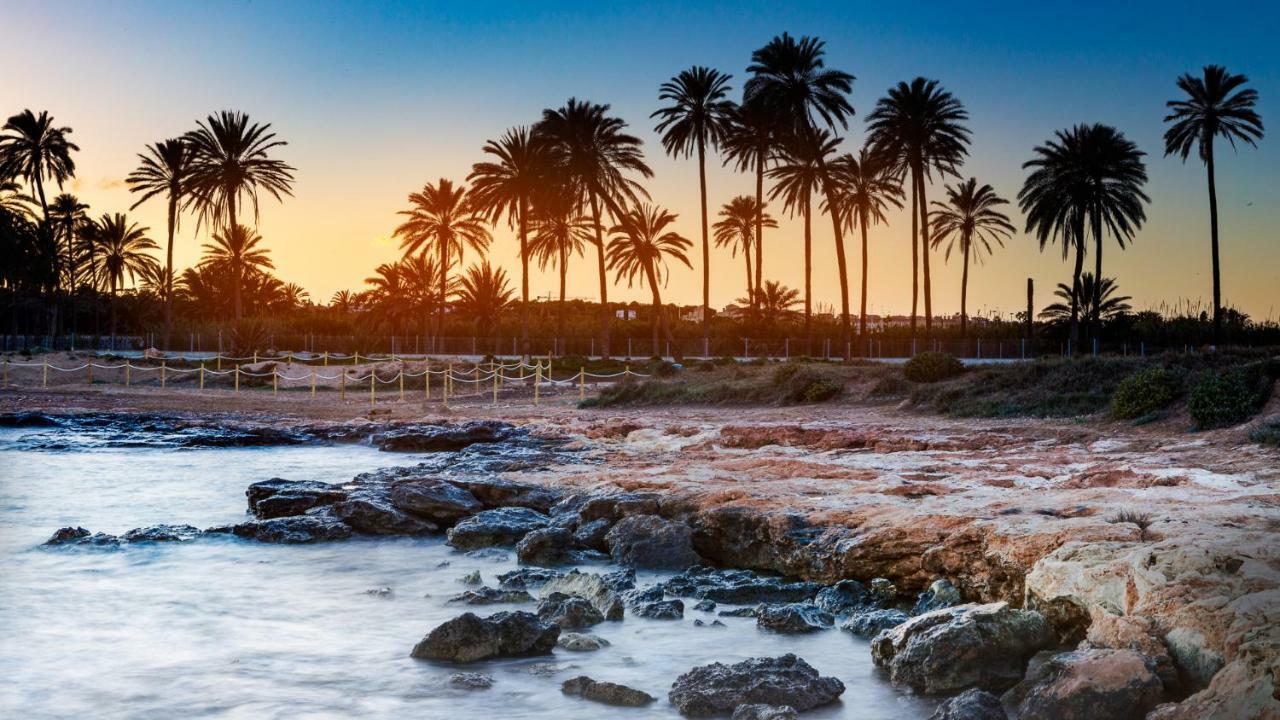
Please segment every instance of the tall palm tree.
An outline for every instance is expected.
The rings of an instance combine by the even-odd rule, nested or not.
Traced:
[[[243,298],[248,277],[275,267],[267,249],[261,246],[262,238],[255,230],[243,225],[237,225],[212,234],[212,242],[201,245],[204,252],[200,265],[226,274],[231,280],[235,316],[238,323],[242,316]]]
[[[806,138],[791,136],[784,141],[777,155],[777,164],[767,173],[775,183],[769,194],[771,200],[782,197],[784,210],[794,217],[798,214],[803,217],[805,278],[804,285],[804,331],[807,347],[810,343],[812,300],[812,234],[811,223],[812,195],[821,186],[818,160],[834,154],[840,140],[826,130],[818,130],[820,136],[817,146]]]
[[[462,315],[471,318],[476,326],[477,335],[488,329],[497,330],[503,313],[512,303],[513,292],[510,287],[505,270],[491,267],[489,261],[485,260],[478,264],[471,264],[459,279],[454,295],[457,299],[457,308]],[[494,342],[494,354],[498,352],[499,339],[495,331]]]
[[[992,242],[1003,247],[1003,239],[1009,237],[1015,230],[1008,216],[996,208],[1009,202],[998,196],[990,185],[977,186],[975,177],[947,188],[948,199],[946,203],[934,201],[933,205],[939,208],[931,213],[932,231],[931,243],[934,249],[947,242],[944,262],[948,260],[954,249],[963,261],[960,312],[962,338],[967,336],[967,290],[970,262],[980,263],[983,256],[992,254]]]
[[[1102,278],[1104,227],[1110,232],[1122,250],[1146,219],[1144,204],[1150,201],[1142,189],[1148,179],[1142,158],[1146,154],[1114,127],[1096,124],[1091,126],[1088,135],[1089,143],[1087,189],[1089,193],[1089,211],[1090,227],[1094,236],[1095,260],[1094,277]],[[1101,318],[1095,315],[1091,316],[1096,332],[1101,330]],[[1100,298],[1093,297],[1094,311],[1101,306]],[[1094,288],[1095,293],[1102,291],[1100,284]]]
[[[932,329],[931,280],[927,240],[930,236],[925,182],[936,172],[941,176],[957,175],[956,168],[967,154],[971,131],[963,124],[969,117],[960,101],[939,85],[938,81],[917,77],[911,83],[901,82],[879,100],[875,109],[868,117],[869,143],[876,154],[891,159],[899,174],[910,175],[912,222],[913,293],[911,327],[915,335],[919,292],[919,272],[923,272],[926,336]]]
[[[521,282],[521,339],[522,353],[527,356],[529,352],[528,319],[529,307],[529,267],[530,261],[529,230],[532,199],[548,175],[550,160],[547,143],[538,136],[532,135],[526,126],[510,129],[497,141],[488,141],[483,148],[484,152],[495,157],[495,161],[475,163],[467,181],[471,183],[470,198],[476,210],[494,224],[505,214],[510,225],[518,229],[522,273]]]
[[[191,181],[193,152],[191,146],[182,138],[164,140],[148,146],[145,154],[139,154],[140,164],[126,179],[132,193],[141,193],[141,197],[130,207],[131,211],[153,197],[163,195],[167,203],[167,226],[166,269],[167,285],[163,290],[165,308],[164,333],[165,348],[169,347],[172,324],[172,289],[174,235],[179,223],[179,206],[185,202]]]
[[[735,258],[741,249],[746,265],[746,281],[747,299],[753,309],[756,295],[752,269],[752,250],[758,247],[756,239],[757,227],[777,228],[777,223],[753,197],[744,195],[736,197],[723,205],[719,213],[720,220],[713,225],[717,247],[729,247]]]
[[[1201,78],[1186,73],[1176,81],[1186,98],[1166,102],[1171,112],[1164,120],[1172,123],[1164,135],[1165,155],[1179,155],[1184,163],[1194,147],[1206,167],[1209,197],[1213,286],[1213,335],[1215,344],[1220,343],[1222,319],[1218,217],[1215,172],[1214,139],[1221,135],[1235,148],[1237,140],[1256,147],[1256,141],[1262,139],[1264,130],[1262,120],[1255,109],[1258,95],[1254,89],[1242,87],[1249,81],[1245,75],[1229,73],[1223,66],[1209,65],[1203,68]]]
[[[27,220],[34,219],[30,206],[35,201],[27,195],[22,192],[22,186],[15,181],[0,179],[0,212],[7,212]]]
[[[854,110],[847,97],[851,93],[854,75],[825,67],[825,43],[818,38],[803,36],[797,40],[784,32],[753,53],[748,72],[752,74],[744,86],[744,104],[763,104],[767,114],[776,119],[781,133],[809,140],[814,149],[813,153],[831,217],[842,284],[842,338],[848,353],[850,329],[846,264],[836,185],[832,182],[821,148],[821,136],[815,131],[823,126],[834,132],[837,126],[845,128]]]
[[[402,258],[396,265],[402,280],[402,295],[401,300],[420,320],[422,337],[428,337],[430,333],[429,321],[435,311],[443,305],[447,298],[441,294],[437,284],[439,273],[437,259],[425,252]],[[449,281],[448,289],[452,290],[455,281]]]
[[[692,245],[691,241],[668,228],[677,219],[677,215],[656,206],[642,204],[625,212],[617,224],[611,230],[612,237],[608,250],[608,268],[615,271],[617,280],[627,279],[630,288],[638,278],[642,286],[647,283],[651,289],[654,315],[651,325],[653,354],[659,357],[659,326],[668,341],[672,336],[661,299],[660,286],[665,284],[668,274],[666,265],[669,260],[679,261],[691,268],[686,252]],[[675,349],[675,357],[679,360],[681,356],[678,344]]]
[[[559,276],[559,292],[557,326],[557,339],[563,339],[565,334],[567,269],[571,257],[585,253],[586,245],[594,240],[595,226],[591,219],[582,214],[572,194],[557,186],[542,193],[533,213],[533,235],[530,240],[529,251],[542,269],[555,265]]]
[[[73,131],[68,127],[56,127],[47,111],[43,111],[37,116],[29,108],[20,113],[10,116],[0,131],[0,178],[20,177],[35,188],[45,221],[49,221],[49,209],[44,188],[44,179],[53,179],[60,189],[66,180],[75,176],[75,163],[70,154],[80,148],[66,138]]]
[[[535,127],[535,131],[550,143],[555,171],[578,195],[578,205],[589,209],[595,227],[601,304],[602,356],[610,356],[610,317],[607,292],[606,248],[603,233],[602,210],[607,210],[616,223],[625,215],[625,206],[636,204],[640,197],[649,197],[642,186],[628,174],[637,174],[645,178],[652,177],[652,171],[644,161],[640,139],[625,132],[628,123],[607,113],[611,106],[570,99],[560,109],[544,109],[542,118]]]
[[[728,98],[731,76],[703,66],[695,66],[683,71],[660,87],[659,99],[673,103],[655,111],[650,117],[662,118],[654,130],[660,134],[665,151],[675,157],[697,155],[699,173],[703,278],[702,320],[704,343],[709,336],[709,299],[710,271],[707,188],[705,165],[706,147],[717,148],[730,126],[734,105]]]
[[[492,238],[485,219],[473,206],[465,185],[454,185],[450,180],[442,178],[436,184],[426,183],[421,191],[409,194],[410,209],[398,213],[409,218],[396,228],[393,234],[401,238],[401,248],[405,257],[433,252],[438,256],[439,298],[447,297],[449,290],[449,271],[456,262],[460,265],[466,246],[481,254],[487,251]],[[442,331],[444,306],[442,301],[437,308],[436,336]]]
[[[126,276],[130,280],[146,272],[158,263],[148,252],[159,248],[146,234],[149,228],[138,226],[121,213],[105,214],[94,225],[93,232],[101,283],[109,288],[111,300],[110,330],[114,349],[117,326],[117,290],[125,284]]]
[[[49,210],[50,220],[56,235],[61,237],[64,249],[60,253],[65,258],[64,263],[67,276],[66,280],[70,291],[74,295],[77,283],[76,237],[78,230],[88,219],[87,212],[89,205],[82,203],[74,194],[62,193],[54,198]]]
[[[900,179],[883,159],[864,146],[857,157],[847,153],[832,162],[833,181],[839,189],[840,214],[849,230],[859,228],[861,232],[861,291],[860,296],[859,337],[866,337],[868,271],[869,259],[868,229],[871,224],[887,223],[886,212],[890,206],[901,209],[903,194]]]
[[[759,208],[764,206],[764,178],[778,138],[778,125],[776,117],[760,102],[745,102],[733,109],[722,143],[725,164],[732,163],[738,172],[754,172],[756,181],[755,203]],[[758,222],[754,230],[755,275],[750,287],[759,287],[762,281],[762,246],[764,224]]]

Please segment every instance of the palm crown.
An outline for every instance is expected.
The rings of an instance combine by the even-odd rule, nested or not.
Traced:
[[[75,163],[70,154],[80,148],[66,138],[73,131],[68,127],[56,127],[48,113],[42,110],[38,116],[28,109],[9,118],[0,130],[0,179],[22,177],[35,186],[38,198],[47,216],[48,210],[43,184],[45,178],[53,179],[60,188],[67,179],[75,176]]]
[[[287,144],[271,131],[271,124],[251,123],[247,114],[231,111],[222,111],[197,123],[197,129],[188,133],[184,139],[190,144],[193,154],[190,188],[191,199],[201,219],[213,223],[225,216],[228,226],[237,224],[237,209],[243,196],[253,206],[255,224],[258,218],[260,193],[265,192],[278,201],[284,196],[292,194],[293,167],[270,156],[272,151]]]
[[[936,248],[947,242],[946,256],[948,260],[953,250],[976,262],[981,262],[983,256],[992,253],[992,243],[1002,246],[1004,238],[1009,237],[1015,230],[1007,215],[997,208],[1009,202],[1000,197],[988,183],[978,187],[975,177],[946,188],[948,198],[945,203],[934,201],[933,205],[938,208],[931,213],[933,235],[930,242]]]
[[[1173,100],[1166,103],[1171,112],[1163,120],[1172,124],[1164,134],[1165,155],[1178,155],[1185,161],[1194,148],[1202,160],[1207,160],[1215,137],[1223,137],[1234,147],[1237,140],[1253,146],[1263,137],[1263,123],[1255,108],[1258,97],[1256,90],[1242,87],[1249,79],[1243,75],[1230,73],[1220,65],[1204,66],[1202,78],[1187,73],[1177,79],[1177,85],[1186,95],[1185,99]]]
[[[673,156],[692,156],[700,147],[717,147],[728,127],[734,104],[727,97],[730,90],[729,82],[731,76],[707,67],[695,66],[679,73],[675,78],[660,85],[659,99],[672,103],[652,113],[651,117],[660,119],[655,128],[666,151]]]

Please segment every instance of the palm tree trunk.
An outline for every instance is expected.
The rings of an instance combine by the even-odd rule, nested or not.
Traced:
[[[811,277],[812,271],[811,248],[811,197],[806,193],[803,206],[804,234],[805,286],[804,317],[804,333],[806,340],[806,356],[811,355],[811,336],[812,332],[811,319]]]
[[[917,204],[917,184],[916,171],[913,165],[910,171],[912,176],[911,187],[911,219],[912,265],[912,296],[910,330],[910,334],[913,340],[916,336],[917,326],[919,287],[919,236]]]
[[[653,355],[660,358],[664,356],[660,348],[658,331],[661,327],[663,337],[676,348],[674,355],[677,362],[681,361],[682,357],[677,344],[673,342],[674,338],[669,325],[661,298],[655,270],[651,264],[646,264],[646,271],[653,297],[654,322],[652,329]]]
[[[166,258],[164,289],[165,296],[164,325],[164,336],[165,350],[172,346],[170,344],[172,324],[172,290],[174,234],[176,215],[176,207],[177,197],[172,192],[169,197],[167,223],[167,234],[168,238]]]
[[[529,327],[529,267],[527,227],[528,202],[523,196],[520,201],[519,220],[520,251],[522,270],[521,337],[522,355],[527,359],[530,352]]]
[[[111,345],[112,350],[116,350],[117,322],[117,301],[116,282],[113,277],[110,284],[111,288],[111,300],[110,323]]]
[[[559,250],[559,265],[560,277],[557,329],[557,336],[560,341],[563,341],[565,334],[566,314],[567,310],[566,305],[566,289],[567,267],[568,258],[566,249],[562,244]],[[565,353],[566,348],[560,348],[558,352]]]
[[[37,162],[34,173],[34,181],[42,208],[44,220],[47,226],[49,219],[49,211],[43,186],[42,179],[42,166]]]
[[[1211,139],[1206,144],[1206,163],[1210,210],[1213,298],[1213,340],[1215,347],[1221,343],[1222,318],[1218,219],[1213,144]]]
[[[243,279],[243,274],[241,265],[237,261],[234,279],[233,297],[234,313],[235,322],[239,323],[242,317],[242,304],[241,287]],[[229,224],[227,229],[228,237],[230,239],[230,233],[234,232],[237,226],[236,207],[236,203],[234,194],[229,194],[228,207],[228,214]]]
[[[923,172],[917,174],[919,186],[919,203],[923,284],[923,294],[925,310],[925,333],[927,338],[932,338],[931,282],[929,241],[930,239],[927,206],[927,200]]]
[[[1095,239],[1095,282],[1093,290],[1092,304],[1090,322],[1092,336],[1100,341],[1102,324],[1100,314],[1102,269],[1103,235],[1101,224],[1101,218],[1095,216],[1093,220],[1093,231]]]
[[[836,249],[840,282],[841,316],[841,339],[843,346],[841,351],[845,359],[849,359],[850,337],[849,299],[847,265],[838,203],[823,159],[820,152],[814,152],[817,158],[819,174],[826,196],[833,227],[833,233]]]
[[[747,300],[751,308],[754,309],[754,300],[755,294],[753,276],[752,261],[751,257],[752,253],[751,243],[749,243],[744,253],[747,277]]]
[[[449,241],[441,241],[439,250],[440,258],[440,284],[437,302],[436,323],[433,335],[433,345],[438,345],[441,341],[443,326],[445,305],[447,293],[447,284],[449,261]],[[436,352],[441,352],[440,348],[436,347]]]
[[[757,160],[756,195],[755,242],[755,293],[752,298],[752,309],[757,308],[758,303],[754,295],[758,295],[762,287],[762,240],[764,207],[763,202],[763,182],[765,161],[763,155],[758,155]]]
[[[1076,256],[1073,275],[1071,309],[1071,317],[1070,336],[1073,354],[1078,351],[1079,339],[1079,309],[1081,290],[1080,280],[1083,267],[1085,241],[1083,223],[1080,219],[1075,222]]]
[[[967,284],[969,273],[969,266],[971,237],[967,233],[963,240],[964,245],[963,252],[963,260],[960,319],[961,325],[961,329],[960,334],[962,339],[966,337],[967,331]]]
[[[868,270],[867,212],[862,208],[859,213],[862,248],[862,264],[860,318],[859,327],[859,336],[860,340],[864,339],[866,334]]]
[[[703,264],[703,284],[702,325],[704,344],[709,341],[709,291],[710,273],[707,190],[705,167],[705,136],[701,133],[698,138],[698,158],[701,208],[701,229]]]
[[[589,194],[598,254],[598,268],[601,306],[600,313],[602,348],[602,357],[607,360],[610,355],[610,322],[607,290],[608,286],[605,259],[605,247],[600,215],[599,200],[593,187]]]

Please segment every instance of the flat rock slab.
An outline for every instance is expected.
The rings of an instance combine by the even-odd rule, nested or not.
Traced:
[[[587,676],[579,676],[563,682],[562,691],[565,695],[581,697],[585,699],[610,705],[629,707],[640,707],[655,702],[656,698],[644,692],[622,685],[610,682],[597,681]]]

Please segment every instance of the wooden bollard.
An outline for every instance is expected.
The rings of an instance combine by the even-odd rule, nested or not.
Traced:
[[[162,389],[166,387],[167,379],[167,370],[166,361],[162,359],[161,364],[160,370],[161,384]]]
[[[498,391],[498,381],[499,373],[495,371],[492,376],[492,402],[495,407],[497,403]]]
[[[8,358],[5,358],[3,368],[3,379],[1,384],[0,382],[0,387],[7,387],[9,383],[9,366],[10,362]]]
[[[539,362],[535,368],[534,391],[534,403],[536,407],[539,403],[541,375],[541,365]]]
[[[431,373],[429,360],[425,363],[424,370],[424,389],[425,401],[430,402],[430,377]]]
[[[220,352],[216,357],[216,370],[220,372],[221,370],[222,356]]]
[[[314,366],[311,370],[311,395],[313,398],[316,396],[317,384],[317,372]]]
[[[376,368],[371,368],[369,378],[370,384],[369,388],[370,394],[370,402],[371,408],[376,407]]]
[[[205,383],[205,367],[202,362],[199,369],[199,390],[203,391]]]
[[[272,375],[273,385],[273,397],[278,395],[278,384],[279,372],[277,367],[273,367]]]
[[[403,365],[400,369],[398,376],[399,385],[400,401],[404,402],[405,398],[404,375]]]
[[[327,367],[328,366],[329,354],[327,350],[323,352],[323,366]]]
[[[86,363],[87,377],[87,384],[92,386],[93,382],[93,362]]]
[[[47,388],[48,372],[48,360],[44,358],[43,362],[42,377],[42,388]]]
[[[255,366],[258,362],[258,354],[256,350],[252,353],[252,361]]]
[[[580,396],[580,400],[585,400],[585,368],[580,366],[579,382]]]
[[[343,371],[340,375],[340,399],[345,402],[346,384],[346,371]]]
[[[238,393],[240,385],[240,369],[238,365],[234,369],[233,376],[234,374],[234,391]]]
[[[131,365],[127,359],[124,367],[125,373],[125,386],[129,387],[131,383]]]

